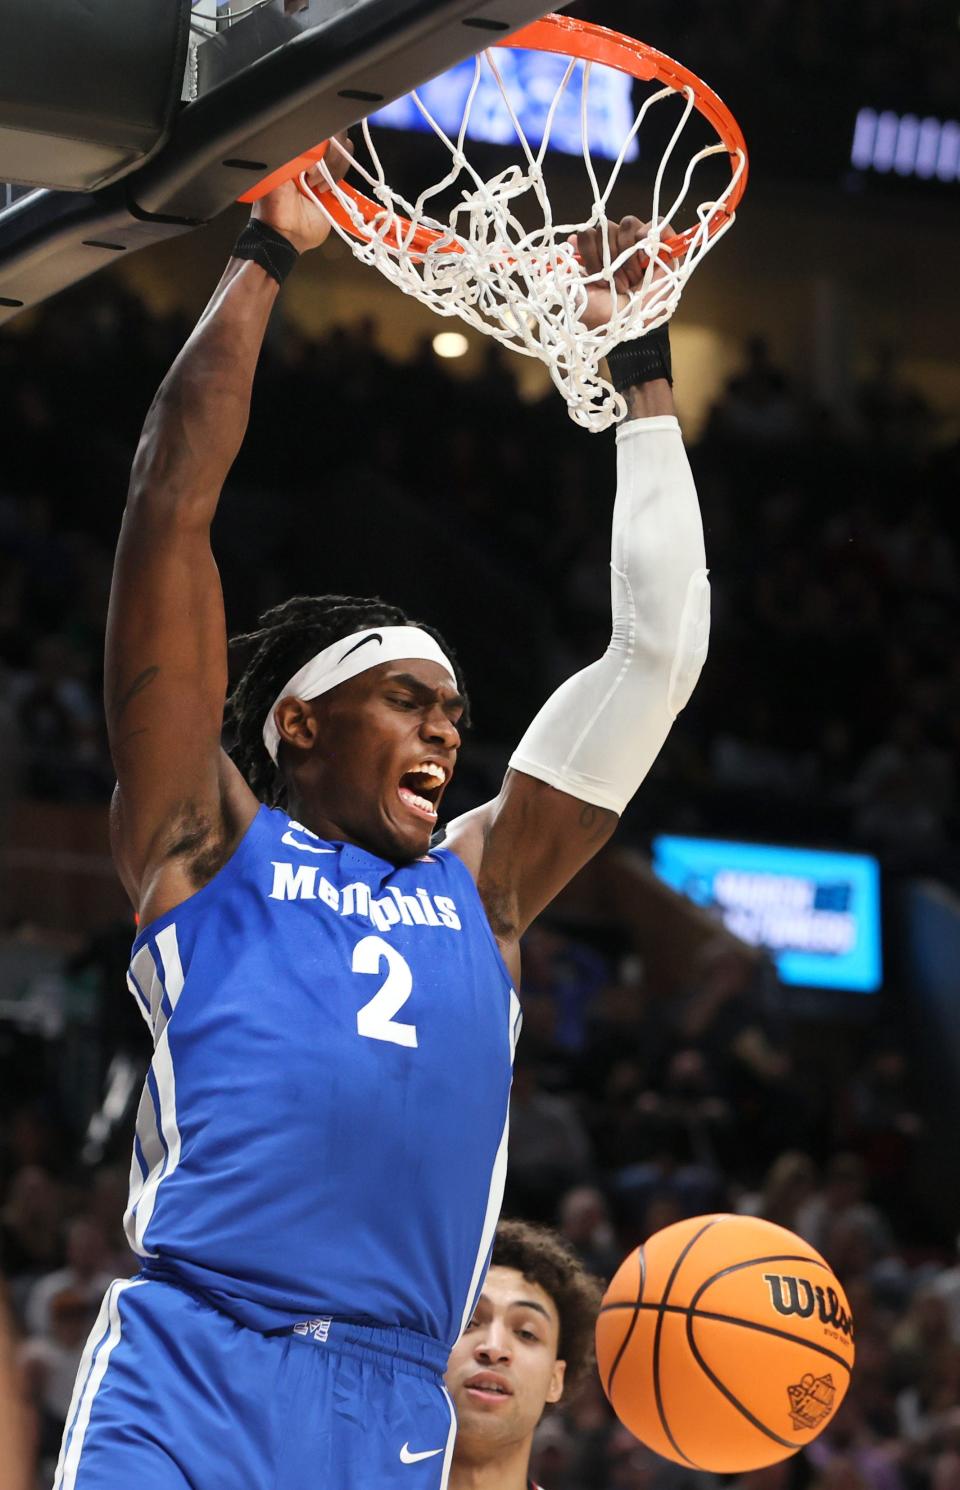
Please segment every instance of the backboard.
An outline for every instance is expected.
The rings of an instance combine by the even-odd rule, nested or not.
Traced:
[[[184,233],[211,220],[257,182],[303,150],[401,96],[409,90],[544,14],[551,6],[543,0],[220,0],[196,0],[180,109],[161,149],[142,167],[110,186],[88,193],[0,187],[0,323],[127,253],[160,239]]]

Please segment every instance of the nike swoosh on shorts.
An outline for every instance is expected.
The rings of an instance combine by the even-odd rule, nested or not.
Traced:
[[[412,1464],[432,1457],[443,1452],[442,1448],[433,1449],[428,1451],[410,1452],[408,1443],[405,1443],[400,1451],[400,1459],[403,1464]]]

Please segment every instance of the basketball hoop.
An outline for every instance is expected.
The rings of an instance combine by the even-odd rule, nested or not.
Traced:
[[[416,108],[452,155],[449,173],[410,202],[388,185],[367,119],[361,124],[371,168],[354,161],[351,168],[363,178],[371,195],[334,179],[322,161],[326,143],[298,159],[300,189],[324,211],[354,254],[442,316],[456,316],[515,351],[543,360],[577,424],[599,431],[625,415],[625,403],[599,371],[602,358],[619,343],[639,337],[670,319],[692,270],[730,227],[747,181],[747,153],[742,133],[726,106],[694,73],[647,45],[597,25],[549,14],[479,54],[456,141],[449,137],[414,92]],[[612,259],[605,232],[601,236],[604,262],[596,273],[586,275],[570,237],[607,221],[607,205],[634,139],[654,105],[679,95],[684,105],[657,167],[649,210],[632,209],[651,224],[641,244]],[[581,223],[555,223],[542,170],[558,102],[580,60],[584,62],[581,104],[582,157],[592,196],[591,214]],[[602,190],[589,149],[588,114],[590,71],[597,63],[661,86],[643,101]],[[546,116],[542,141],[535,153],[527,139],[497,67],[498,47],[551,52],[571,58]],[[524,159],[486,181],[467,160],[464,149],[471,108],[484,64],[492,70]],[[665,231],[686,203],[697,167],[708,156],[728,156],[731,178],[718,195],[693,207],[694,223],[678,232]],[[716,133],[718,142],[696,150],[687,163],[680,188],[667,203],[664,178],[686,124],[696,109]],[[580,320],[591,284],[608,288],[613,310],[608,324],[589,330]],[[639,286],[619,293],[613,278],[629,256],[640,251],[646,266]],[[428,215],[430,200],[465,177],[465,186],[446,223]],[[517,218],[513,204],[529,192],[543,213],[543,226],[528,231]],[[317,159],[329,188],[318,195],[305,181],[306,167]]]

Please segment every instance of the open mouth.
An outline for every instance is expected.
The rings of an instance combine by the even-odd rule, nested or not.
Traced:
[[[433,823],[438,819],[437,807],[448,778],[448,769],[439,762],[425,761],[403,775],[397,788],[399,798],[409,810],[424,820]]]
[[[472,1379],[465,1384],[466,1393],[472,1398],[478,1401],[507,1401],[512,1394],[505,1384],[493,1377],[484,1375]]]

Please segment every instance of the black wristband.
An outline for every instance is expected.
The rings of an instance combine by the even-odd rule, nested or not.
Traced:
[[[616,392],[623,392],[629,387],[664,378],[672,386],[672,367],[668,325],[665,323],[645,335],[617,346],[606,355],[611,382]]]
[[[257,219],[252,218],[240,234],[233,249],[233,257],[254,261],[274,278],[278,284],[282,283],[299,258],[299,253],[286,237],[273,228]]]

